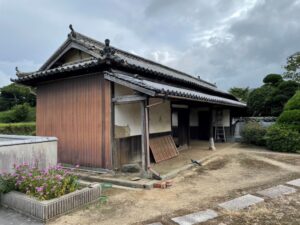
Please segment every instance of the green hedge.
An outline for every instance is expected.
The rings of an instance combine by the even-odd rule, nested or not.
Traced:
[[[5,134],[22,135],[35,135],[35,133],[36,127],[35,122],[30,122],[26,123],[8,123],[10,124],[4,123],[0,123],[0,134]]]
[[[300,110],[300,91],[297,91],[293,97],[287,102],[284,108],[284,110]]]
[[[289,125],[295,127],[300,133],[300,111],[299,109],[295,109],[293,110],[285,110],[280,116],[277,121],[277,123],[285,125]]]
[[[300,135],[298,131],[294,129],[290,129],[292,128],[290,126],[275,124],[269,128],[265,137],[266,141],[266,144],[268,148],[274,151],[289,152],[300,152]]]
[[[263,146],[265,145],[265,141],[264,136],[266,133],[266,128],[262,127],[259,123],[255,122],[247,122],[241,132],[242,140],[242,142],[249,144],[255,144],[253,145]]]

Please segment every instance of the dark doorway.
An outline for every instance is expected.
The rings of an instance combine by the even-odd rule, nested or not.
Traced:
[[[199,125],[198,134],[199,140],[208,140],[209,138],[209,124],[210,112],[208,111],[199,111],[198,116],[199,120]]]
[[[189,135],[190,137],[189,130],[189,109],[183,108],[176,108],[176,110],[178,113],[178,129],[177,133],[178,137],[178,145],[180,146],[189,145]]]

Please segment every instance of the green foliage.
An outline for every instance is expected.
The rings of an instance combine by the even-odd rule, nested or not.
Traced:
[[[267,133],[265,137],[266,141],[266,144],[268,148],[274,151],[293,152],[299,152],[300,150],[300,136],[299,132],[295,130],[288,126],[276,124],[267,129]]]
[[[11,176],[10,175],[5,173],[5,174],[0,175],[0,194],[8,193],[9,192],[15,189],[15,178]]]
[[[300,84],[294,81],[290,80],[286,81],[281,82],[278,86],[278,89],[277,89],[279,93],[283,93],[286,97],[287,95],[287,100],[289,100],[297,91],[298,90],[300,89]]]
[[[248,102],[247,101],[250,91],[249,87],[245,88],[233,87],[234,88],[230,88],[229,93],[236,97],[238,99],[244,102]]]
[[[265,141],[264,136],[265,135],[267,130],[258,123],[256,122],[247,122],[241,132],[242,140],[243,142],[248,144],[252,144],[260,146],[264,146],[265,145]]]
[[[36,97],[34,92],[28,87],[21,86],[14,83],[1,88],[0,89],[0,111],[3,111],[10,110],[13,106],[22,104],[26,103],[30,105],[28,106],[34,107],[36,104]]]
[[[6,134],[23,135],[34,135],[36,127],[34,122],[30,122],[26,123],[13,123],[5,124],[7,123],[1,124],[0,122],[0,134]]]
[[[287,58],[287,63],[285,67],[286,71],[284,74],[284,78],[293,80],[297,82],[300,82],[300,52],[298,52],[294,54]]]
[[[273,85],[275,86],[279,84],[279,83],[283,81],[283,79],[281,75],[277,74],[270,74],[266,76],[263,80],[264,83],[267,84]]]
[[[267,85],[266,85],[259,88],[253,90],[249,95],[248,99],[247,104],[249,111],[252,116],[270,116],[271,114],[271,106],[270,101],[271,103],[272,93],[274,92],[275,88],[271,86]]]
[[[278,85],[266,84],[259,88],[253,90],[249,95],[247,103],[250,115],[253,116],[278,116],[282,113],[284,106],[289,99],[293,96],[300,86],[297,82],[293,81],[281,81]]]
[[[22,122],[26,120],[28,116],[30,109],[29,105],[26,102],[25,104],[19,105],[15,105],[12,109],[11,117],[9,122]]]
[[[300,92],[298,91],[287,103],[284,111],[277,120],[276,124],[268,129],[266,136],[267,147],[275,151],[297,152],[298,150],[300,153],[300,113],[299,100]]]
[[[300,110],[300,91],[297,91],[295,95],[287,102],[284,108],[284,110]]]
[[[282,124],[293,127],[299,131],[300,133],[300,110],[295,109],[293,110],[285,110],[280,116],[277,121],[279,123],[277,124]]]
[[[63,169],[60,165],[43,170],[41,170],[36,167],[31,167],[25,163],[15,167],[15,173],[13,174],[6,175],[6,185],[8,184],[12,185],[9,188],[3,189],[3,192],[13,190],[19,191],[26,194],[37,198],[40,200],[47,200],[59,197],[66,194],[73,192],[79,188],[78,178],[67,170]],[[11,182],[9,184],[7,180]]]
[[[31,122],[35,121],[35,108],[33,107],[31,107],[26,103],[22,105],[17,105],[12,108],[11,110],[0,112],[0,123],[5,123],[24,122]]]

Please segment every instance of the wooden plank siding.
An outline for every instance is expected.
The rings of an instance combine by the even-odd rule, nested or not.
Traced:
[[[98,73],[91,75],[57,81],[41,85],[37,87],[37,135],[46,136],[54,136],[58,138],[58,160],[62,163],[66,163],[74,165],[78,164],[82,166],[102,168],[111,168],[111,139],[111,91],[110,82],[104,79],[103,74]]]

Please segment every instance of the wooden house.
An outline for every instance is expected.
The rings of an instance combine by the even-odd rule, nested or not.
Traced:
[[[213,138],[218,136],[218,125],[225,131],[227,137],[230,133],[232,116],[237,115],[246,106],[230,94],[219,89],[213,84],[179,71],[111,46],[108,39],[103,43],[76,32],[70,25],[71,31],[66,40],[38,71],[29,73],[16,72],[17,78],[11,80],[20,84],[36,87],[37,93],[37,136],[54,136],[58,138],[58,156],[60,162],[74,165],[79,164],[86,167],[112,169],[119,169],[123,164],[134,163],[140,163],[143,169],[147,171],[152,155],[149,146],[153,139],[153,149],[161,152],[163,148],[174,147],[173,140],[179,148],[189,145],[191,139],[210,140],[213,145]],[[161,153],[161,160],[168,158]]]

